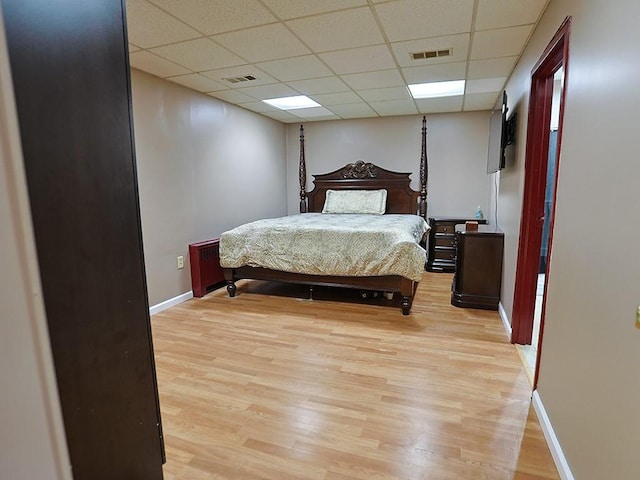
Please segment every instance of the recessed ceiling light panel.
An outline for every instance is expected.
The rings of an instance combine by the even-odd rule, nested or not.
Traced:
[[[442,97],[463,95],[465,87],[465,80],[457,80],[453,81],[447,81],[407,85],[411,94],[415,99],[428,98],[435,98]]]
[[[303,95],[299,96],[276,98],[263,100],[263,102],[267,103],[283,110],[290,110],[303,108],[318,107],[322,106],[316,102],[308,97]]]

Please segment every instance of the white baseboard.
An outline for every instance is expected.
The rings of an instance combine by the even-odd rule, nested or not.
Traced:
[[[498,311],[509,339],[511,339],[512,331],[512,329],[511,324],[504,308],[501,302],[500,302],[498,306]]]
[[[559,474],[562,480],[575,480],[563,452],[558,439],[553,429],[552,425],[544,407],[541,399],[536,389],[532,397],[532,402],[542,429],[544,436],[553,458]]]
[[[533,390],[532,403],[534,407],[546,441],[561,479],[562,480],[575,480],[550,421],[537,390]],[[508,337],[511,338],[512,332],[511,324],[502,303],[499,303],[498,310]]]
[[[162,302],[156,305],[150,307],[150,315],[156,314],[171,307],[193,298],[193,292],[189,291],[175,297]]]

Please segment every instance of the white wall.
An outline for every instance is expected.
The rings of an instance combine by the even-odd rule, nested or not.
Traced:
[[[427,149],[429,168],[428,193],[428,216],[474,216],[478,205],[488,212],[490,176],[486,174],[490,112],[434,114],[427,115]],[[305,123],[305,150],[307,170],[307,191],[313,190],[312,176],[336,170],[346,164],[360,160],[373,163],[386,169],[412,173],[412,188],[419,190],[419,170],[421,151],[422,115]],[[299,187],[298,174],[299,152],[299,125],[287,125],[287,202],[289,214],[299,212]]]
[[[0,159],[0,256],[0,383],[2,390],[0,397],[0,478],[15,480],[49,479],[54,480],[68,480],[72,478],[56,384],[40,284],[20,144],[2,17],[0,11]]]
[[[640,163],[638,159],[638,117],[640,97],[637,92],[640,64],[637,47],[640,42],[640,4],[635,0],[606,1],[552,0],[507,86],[509,97],[523,114],[528,104],[531,69],[565,17],[571,15],[572,19],[563,132],[559,169],[556,213],[538,391],[576,479],[640,479],[640,412],[640,385],[637,368],[640,363],[640,331],[634,327],[636,306],[640,303],[640,256],[638,249],[640,226],[637,216]],[[499,212],[500,225],[507,234],[507,250],[503,296],[507,313],[511,312],[524,174],[525,115],[520,115],[519,154],[515,164],[500,173]]]
[[[144,248],[150,305],[154,305],[192,290],[188,260],[188,244],[218,237],[224,231],[246,222],[265,217],[284,215],[286,211],[285,128],[281,123],[136,70],[132,70],[133,108]],[[178,271],[175,259],[181,254],[185,259],[185,268]]]

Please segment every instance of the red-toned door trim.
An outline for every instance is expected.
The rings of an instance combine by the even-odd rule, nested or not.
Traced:
[[[558,163],[561,149],[562,127],[566,80],[568,76],[569,41],[571,18],[567,17],[532,70],[532,82],[530,95],[525,162],[525,179],[519,244],[518,251],[512,319],[512,343],[530,344],[532,338],[535,297],[542,239],[542,230],[544,218],[544,204],[549,146],[549,127],[551,116],[551,105],[553,94],[553,75],[560,67],[564,65],[564,84],[562,90],[556,154],[556,166]],[[551,256],[555,204],[554,200],[551,214],[548,252],[547,259]],[[544,323],[544,304],[543,308],[537,364],[539,361]],[[536,365],[536,374],[533,384],[537,383],[538,365]]]

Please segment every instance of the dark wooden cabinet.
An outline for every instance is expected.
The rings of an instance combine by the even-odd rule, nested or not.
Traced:
[[[163,445],[144,263],[134,144],[124,0],[73,0],[57,1],[27,0],[1,0],[20,131],[38,263],[55,372],[72,472],[75,480],[127,479],[156,480],[162,479]]]
[[[500,297],[503,257],[504,235],[501,231],[492,226],[480,225],[477,231],[464,231],[464,224],[456,227],[455,238],[456,255],[455,260],[456,268],[452,286],[451,304],[460,307],[497,310]]]
[[[432,217],[428,219],[431,228],[429,232],[428,251],[426,270],[433,272],[455,272],[455,226],[458,224],[463,224],[467,221],[476,221],[480,224],[485,224],[486,220],[482,219],[459,217]]]

